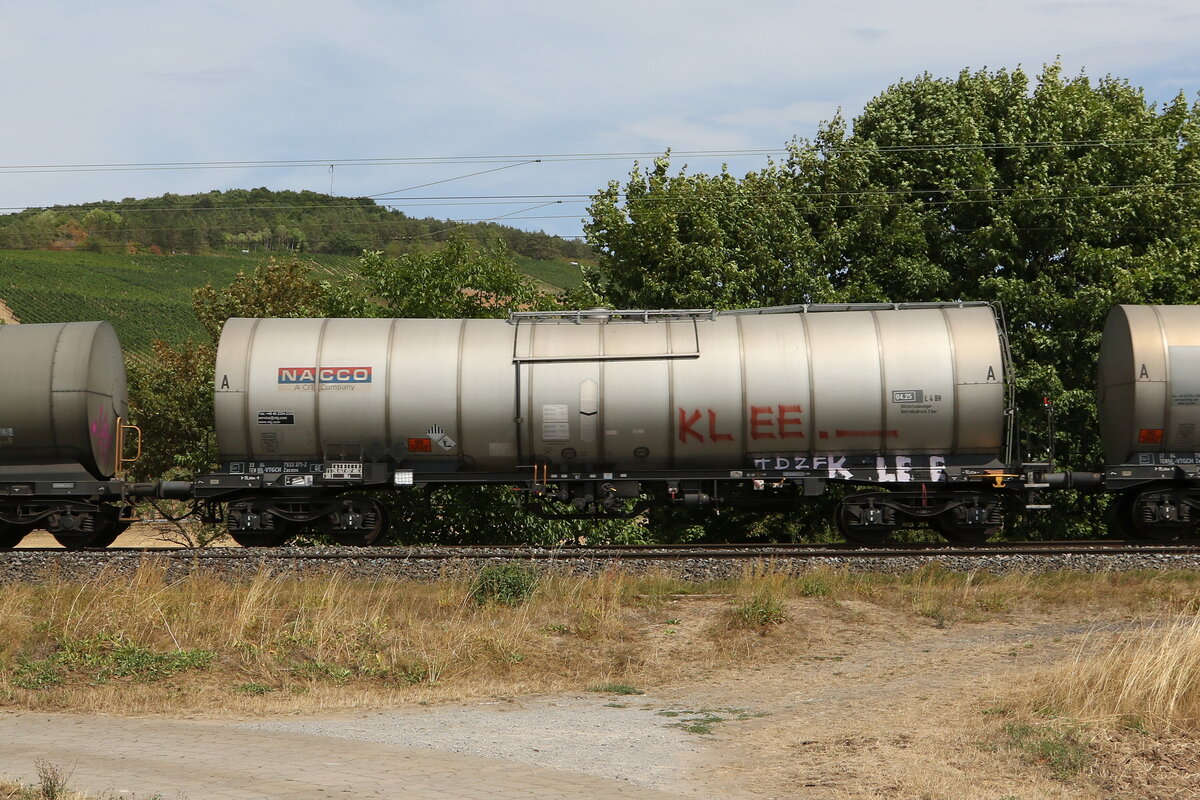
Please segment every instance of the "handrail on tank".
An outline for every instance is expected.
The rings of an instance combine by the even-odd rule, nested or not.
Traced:
[[[639,320],[645,322],[663,319],[712,319],[718,316],[815,313],[855,311],[907,310],[987,307],[995,304],[987,301],[946,301],[942,302],[860,303],[815,303],[725,310],[703,309],[615,309],[597,308],[573,310],[510,312],[508,319],[510,324],[518,324],[523,321],[536,322],[540,321],[561,320],[578,324],[586,320],[606,322],[615,319],[628,321]]]
[[[143,434],[139,426],[125,423],[124,419],[118,416],[116,422],[116,430],[117,430],[113,476],[118,479],[122,478],[125,470],[125,465],[133,463],[139,460],[142,454]],[[126,440],[125,435],[127,431],[134,431],[137,435],[136,453],[131,457],[126,457],[124,452]]]
[[[523,321],[539,321],[560,320],[572,322],[577,324],[583,321],[597,321],[606,322],[616,318],[628,321],[639,320],[643,322],[660,319],[680,319],[713,318],[718,312],[712,309],[674,309],[640,310],[593,308],[591,309],[548,311],[510,312],[508,320],[510,324],[517,324]]]
[[[948,301],[944,302],[856,303],[827,303],[799,304],[757,308],[733,309],[716,312],[720,315],[752,315],[857,311],[904,310],[987,307],[994,304],[987,301]]]

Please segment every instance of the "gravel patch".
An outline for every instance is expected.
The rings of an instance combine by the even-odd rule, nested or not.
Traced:
[[[606,696],[525,698],[512,702],[498,701],[468,706],[434,707],[413,711],[385,711],[356,716],[238,723],[236,727],[335,737],[476,755],[626,781],[641,786],[661,789],[678,788],[692,758],[705,750],[707,738],[671,726],[675,719],[658,713],[671,707],[646,696],[612,698]]]

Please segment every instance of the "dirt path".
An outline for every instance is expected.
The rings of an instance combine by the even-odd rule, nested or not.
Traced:
[[[845,623],[814,625],[812,652],[798,663],[727,676],[698,691],[679,686],[676,702],[720,708],[746,708],[766,716],[722,726],[709,781],[721,794],[834,800],[856,798],[1013,798],[1092,797],[1091,791],[1072,790],[1005,752],[996,752],[977,741],[982,712],[1002,696],[1007,684],[1071,652],[1080,636],[1092,627],[1086,619],[1071,624],[1039,618],[942,626],[931,620],[914,625],[912,615],[883,610],[866,603],[844,603]]]
[[[1095,622],[1080,613],[1070,620],[1035,615],[942,627],[935,621],[865,603],[805,601],[790,610],[807,616],[803,656],[770,666],[713,672],[698,664],[694,673],[639,697],[580,695],[528,698],[341,717],[248,722],[251,727],[468,753],[609,777],[693,798],[801,798],[807,800],[1009,798],[1095,798],[1093,790],[1069,787],[1009,752],[979,742],[979,722],[1008,682],[1069,653]],[[691,604],[677,631],[685,647],[689,628],[703,628],[703,615]]]

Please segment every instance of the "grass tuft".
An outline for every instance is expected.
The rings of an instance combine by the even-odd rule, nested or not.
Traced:
[[[1093,759],[1089,747],[1089,741],[1079,725],[1059,721],[1052,721],[1037,725],[1015,722],[1006,723],[1004,731],[1009,740],[1009,746],[1029,760],[1047,767],[1056,778],[1066,781],[1078,774],[1090,765]]]
[[[486,566],[481,569],[473,582],[470,592],[471,598],[478,604],[496,603],[511,606],[518,605],[528,600],[533,593],[538,583],[538,575],[532,568],[517,564],[504,564],[493,566]]]
[[[44,689],[70,681],[101,684],[115,678],[126,678],[138,682],[157,681],[184,670],[203,669],[209,666],[215,656],[212,652],[197,649],[156,652],[128,641],[122,635],[101,633],[84,639],[63,639],[58,642],[56,651],[47,657],[19,662],[12,679],[14,686],[27,689]]]
[[[641,695],[645,692],[629,685],[620,683],[606,683],[589,687],[587,691],[623,695]]]
[[[760,629],[783,623],[787,618],[783,604],[769,593],[757,594],[736,606],[732,610],[732,618],[736,626]]]

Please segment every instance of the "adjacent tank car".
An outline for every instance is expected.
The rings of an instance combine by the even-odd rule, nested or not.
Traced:
[[[1003,324],[989,303],[818,305],[736,311],[592,311],[513,314],[506,320],[362,319],[230,319],[223,330],[216,363],[215,411],[222,470],[196,479],[196,496],[209,503],[227,503],[228,530],[242,544],[278,544],[300,527],[314,526],[347,543],[370,544],[388,524],[383,505],[353,491],[386,486],[501,483],[524,486],[533,502],[561,501],[580,515],[620,514],[647,489],[660,486],[668,499],[691,507],[738,500],[774,500],[787,504],[836,482],[867,488],[842,500],[836,522],[845,535],[859,541],[879,540],[905,522],[926,521],[954,540],[984,539],[1001,524],[1003,496],[1039,486],[1041,464],[1022,464],[1014,451],[1007,347]]]
[[[127,401],[123,354],[115,332],[106,321],[0,326],[0,445],[0,547],[12,547],[34,528],[46,528],[65,546],[106,546],[127,526],[119,512],[124,484],[115,478],[121,472]]]
[[[1195,534],[1200,515],[1200,306],[1145,306],[1123,305],[1112,308],[1106,320],[1099,358],[1099,421],[1105,459],[1105,489],[1117,493],[1116,515],[1128,535],[1162,540]]]

